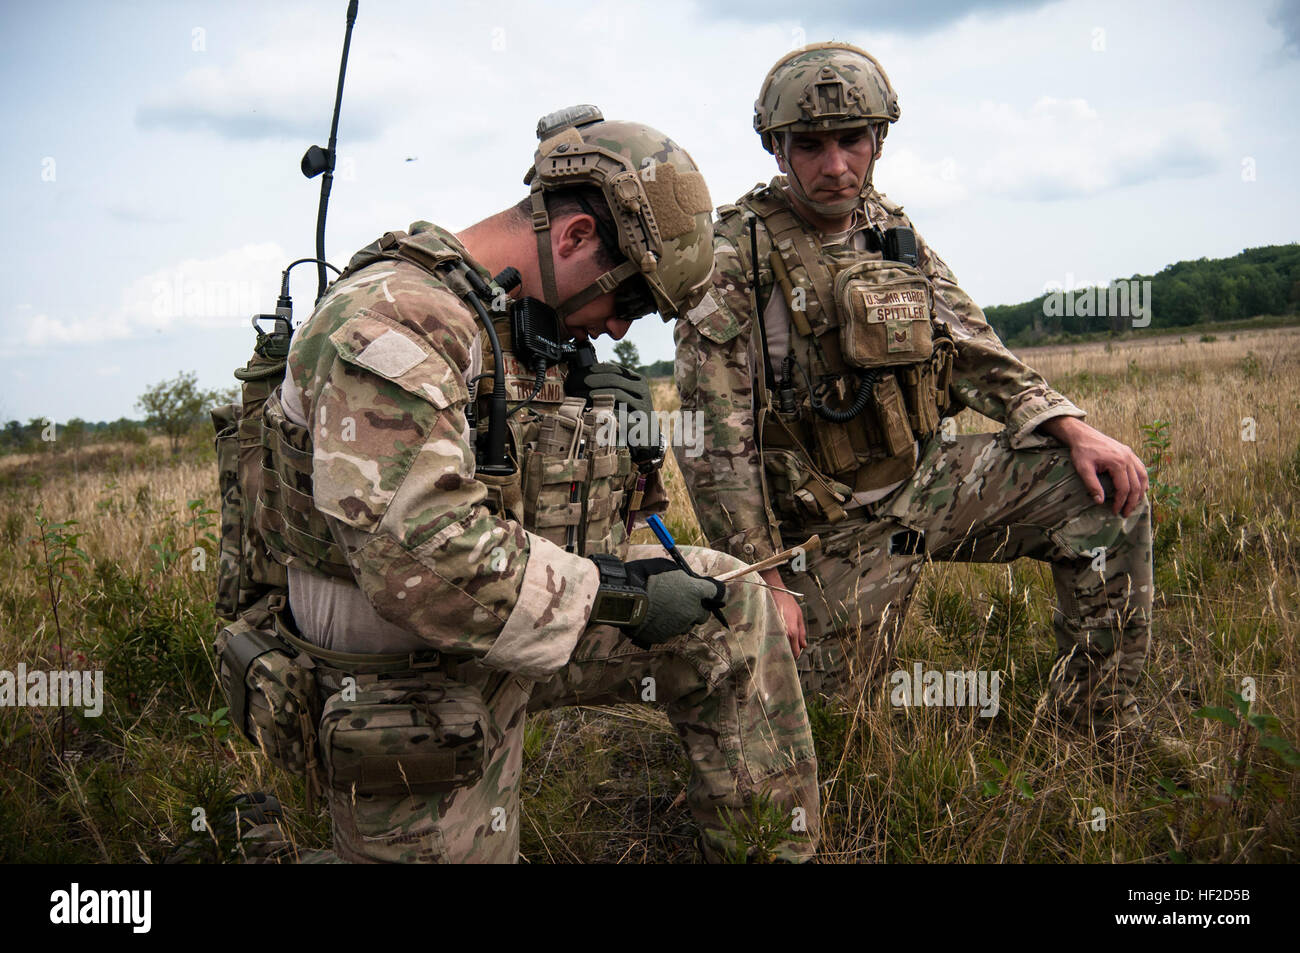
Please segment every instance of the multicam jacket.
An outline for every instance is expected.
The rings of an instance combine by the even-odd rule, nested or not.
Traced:
[[[591,611],[599,580],[595,563],[533,533],[490,502],[489,488],[475,476],[475,456],[465,412],[481,329],[472,311],[440,279],[410,262],[382,260],[348,273],[333,285],[292,342],[283,397],[286,411],[295,403],[310,428],[311,501],[343,548],[355,581],[378,616],[436,649],[479,659],[483,664],[539,679],[565,665]],[[488,280],[492,277],[472,260],[451,233],[419,222],[411,230],[444,252],[450,249]]]
[[[676,324],[676,378],[683,410],[703,413],[705,453],[693,458],[678,454],[678,461],[690,489],[698,518],[710,545],[750,562],[765,557],[783,547],[770,501],[763,498],[762,466],[755,434],[755,379],[761,368],[761,349],[755,333],[749,234],[742,214],[748,202],[761,196],[785,195],[782,176],[758,186],[732,206],[721,206],[715,230],[714,286],[701,304]],[[950,395],[959,407],[968,407],[1004,424],[1012,448],[1038,446],[1044,439],[1033,431],[1047,420],[1060,416],[1084,417],[1084,413],[1004,347],[973,300],[959,287],[951,270],[917,234],[918,268],[930,279],[935,293],[936,320],[948,329],[956,346]],[[768,262],[772,247],[766,229],[757,229],[760,297],[764,304],[769,339],[789,340],[789,319]],[[900,206],[872,188],[848,236],[837,236],[842,246],[855,247],[854,236],[874,225],[884,229],[912,225]]]

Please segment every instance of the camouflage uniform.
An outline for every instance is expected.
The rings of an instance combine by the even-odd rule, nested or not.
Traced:
[[[519,785],[526,709],[535,682],[562,673],[548,704],[562,704],[614,692],[623,680],[622,661],[634,658],[658,679],[658,696],[682,736],[695,771],[687,796],[711,857],[730,847],[718,814],[766,791],[785,809],[804,808],[808,833],[794,833],[782,850],[793,859],[807,855],[816,843],[818,807],[811,735],[779,619],[764,589],[733,585],[726,611],[731,630],[710,622],[647,653],[607,626],[586,625],[600,579],[592,561],[545,537],[548,530],[513,512],[518,502],[477,477],[466,408],[470,395],[466,383],[484,363],[477,320],[447,281],[405,261],[382,260],[344,273],[294,339],[283,396],[284,414],[310,422],[311,505],[341,547],[353,578],[328,581],[354,609],[361,594],[374,623],[349,635],[348,651],[393,652],[432,648],[442,653],[421,670],[397,677],[358,676],[356,695],[446,692],[449,680],[479,690],[489,716],[483,739],[486,767],[479,781],[443,792],[362,794],[344,785],[327,786],[337,853],[348,861],[515,861],[518,851]],[[491,280],[449,232],[416,222],[410,239],[431,260],[460,259]],[[621,486],[605,503],[606,543],[621,559],[663,554],[646,547],[628,549],[622,529]],[[325,585],[318,568],[290,563],[290,592],[298,615],[303,585]],[[537,405],[543,419],[563,397],[563,365],[551,371]],[[688,560],[708,573],[736,565],[722,554],[687,549]],[[323,750],[329,724],[345,725],[353,713],[335,699],[335,719],[322,728]],[[322,699],[335,695],[340,679],[322,677]],[[527,449],[521,449],[520,472],[531,473]],[[319,644],[323,633],[303,631],[304,638]]]
[[[1152,598],[1150,523],[1146,501],[1125,519],[1092,501],[1064,448],[1037,430],[1050,418],[1085,415],[1006,349],[944,262],[917,235],[918,267],[934,289],[933,334],[950,336],[955,348],[946,416],[967,407],[1006,425],[1000,434],[956,437],[939,429],[920,435],[902,456],[865,464],[854,487],[809,479],[802,494],[808,509],[781,506],[772,491],[785,479],[771,449],[758,447],[760,342],[754,330],[750,238],[741,211],[788,202],[782,176],[720,209],[715,232],[715,284],[709,297],[676,326],[676,377],[683,408],[704,413],[705,453],[694,459],[678,454],[703,532],[711,545],[751,562],[820,532],[824,546],[803,572],[782,571],[787,586],[805,594],[809,645],[797,664],[805,691],[837,692],[878,677],[892,656],[923,559],[1004,562],[1025,556],[1050,562],[1059,599],[1053,622],[1060,655],[1051,677],[1052,694],[1068,717],[1126,724],[1137,716],[1132,692],[1146,655]],[[870,258],[865,232],[911,224],[898,205],[867,185],[849,233],[829,240],[806,225],[806,235],[827,254],[851,248]],[[771,235],[758,227],[759,286],[771,345],[794,340],[790,316],[770,263]],[[924,552],[915,552],[918,535],[924,536]]]

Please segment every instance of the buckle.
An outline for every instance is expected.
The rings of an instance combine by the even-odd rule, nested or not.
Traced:
[[[414,671],[429,671],[440,667],[442,662],[442,653],[435,651],[431,653],[421,651],[408,653],[408,662],[410,669]]]

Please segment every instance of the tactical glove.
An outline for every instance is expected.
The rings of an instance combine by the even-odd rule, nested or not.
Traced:
[[[582,385],[590,396],[605,394],[613,396],[616,402],[626,404],[630,415],[634,410],[648,416],[653,410],[649,382],[640,375],[618,363],[608,362],[596,364],[589,368]]]
[[[689,631],[708,619],[711,610],[720,610],[725,604],[725,585],[711,578],[691,576],[670,560],[661,558],[628,562],[629,576],[647,576],[646,586],[649,602],[644,622],[634,628],[624,630],[628,638],[643,648],[649,648]]]

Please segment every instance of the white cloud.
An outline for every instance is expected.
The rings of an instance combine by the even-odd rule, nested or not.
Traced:
[[[917,202],[933,208],[958,204],[969,198],[969,169],[951,155],[935,158],[926,158],[913,149],[904,147],[892,152],[887,138],[885,154],[889,161],[882,159],[873,175],[873,181],[878,189],[900,203]]]
[[[1004,102],[984,101],[968,113],[951,116],[944,125],[956,155],[940,156],[906,146],[892,152],[889,138],[874,180],[896,200],[937,208],[959,204],[979,193],[1015,200],[1047,201],[1086,196],[1164,178],[1203,175],[1236,161],[1229,151],[1223,110],[1210,104],[1192,104],[1143,115],[1107,115],[1084,99],[1041,96],[1026,109]]]
[[[240,47],[229,64],[197,67],[184,73],[171,87],[156,91],[137,111],[137,123],[145,128],[206,129],[228,139],[325,138],[334,96],[341,41],[333,19],[326,25],[315,11],[285,11],[277,20],[275,34],[259,45]],[[385,43],[381,45],[355,43],[350,51],[345,104],[347,138],[354,142],[375,138],[390,119],[402,113],[417,93],[402,82],[406,75],[390,67],[402,44]],[[285,35],[293,35],[293,42],[285,42]],[[413,48],[404,55],[413,58]]]
[[[972,176],[978,188],[1011,198],[1035,200],[1087,195],[1165,177],[1203,174],[1227,161],[1223,111],[1205,103],[1165,110],[1161,114],[1104,116],[1082,98],[1059,99],[1043,95],[1027,110],[1018,110],[1006,103],[981,102],[973,127],[988,146]]]
[[[22,321],[26,328],[22,342],[29,348],[98,343],[131,338],[150,332],[169,332],[184,328],[233,327],[246,324],[253,314],[272,311],[279,288],[279,274],[289,259],[277,243],[249,244],[208,259],[188,258],[133,280],[122,290],[120,306],[102,317],[62,319],[43,313]]]

